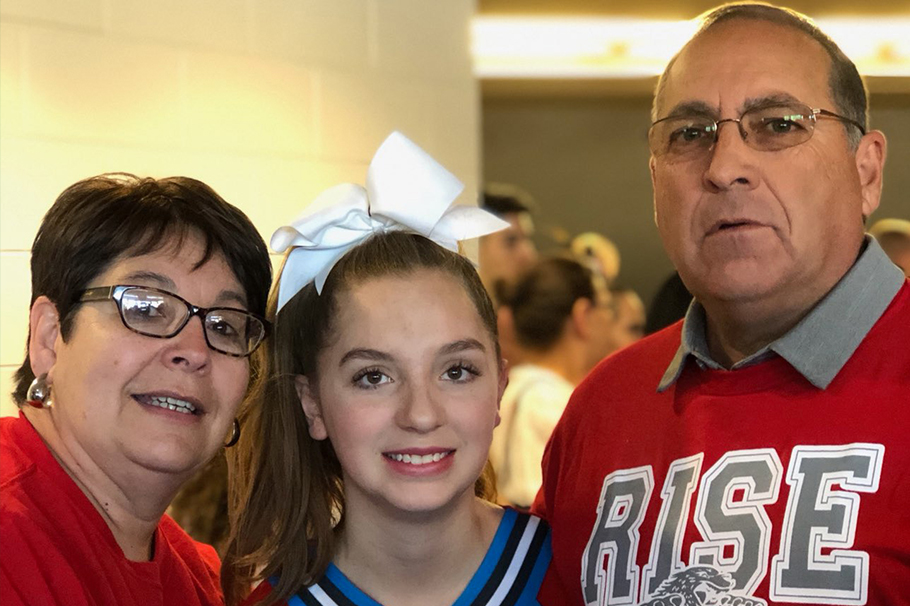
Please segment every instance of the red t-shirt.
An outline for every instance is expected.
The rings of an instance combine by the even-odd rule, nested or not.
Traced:
[[[168,515],[163,517],[157,528],[154,559],[148,562],[134,562],[126,558],[106,523],[84,494],[58,463],[27,419],[21,415],[17,418],[0,418],[0,602],[5,606],[27,605],[32,606],[221,606],[223,602],[218,575],[220,564],[214,548],[193,541]]]
[[[780,357],[733,371],[701,370],[689,359],[678,380],[661,394],[655,390],[680,343],[681,322],[605,360],[577,389],[551,439],[543,460],[543,486],[533,510],[552,524],[553,563],[539,600],[548,606],[627,604],[741,604],[745,606],[773,603],[884,605],[910,604],[910,285],[908,281],[826,390],[816,388]]]

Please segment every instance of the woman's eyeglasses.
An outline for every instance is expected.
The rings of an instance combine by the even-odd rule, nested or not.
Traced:
[[[117,305],[122,322],[129,329],[139,334],[157,338],[170,338],[176,336],[187,324],[193,316],[199,316],[202,321],[206,343],[213,350],[230,356],[243,357],[251,355],[264,339],[268,331],[268,322],[255,314],[241,309],[225,307],[201,308],[191,304],[177,295],[157,288],[128,285],[116,285],[91,288],[82,292],[80,302],[92,302],[113,299]]]

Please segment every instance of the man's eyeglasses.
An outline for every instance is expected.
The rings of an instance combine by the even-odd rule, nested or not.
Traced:
[[[175,294],[156,288],[128,285],[93,287],[82,292],[80,302],[92,302],[112,299],[116,302],[122,322],[129,329],[141,335],[158,338],[170,338],[176,336],[187,324],[193,316],[199,316],[202,321],[206,343],[211,349],[224,354],[237,357],[250,356],[262,342],[268,331],[268,322],[255,314],[244,310],[227,307],[201,308],[191,304]]]
[[[814,109],[798,103],[757,107],[746,111],[737,119],[732,118],[716,120],[703,116],[670,116],[654,121],[649,130],[649,145],[652,154],[671,162],[687,161],[704,156],[716,144],[720,125],[727,122],[736,123],[743,141],[751,148],[761,151],[777,151],[802,144],[810,139],[820,118],[832,118],[853,125],[865,136],[865,129],[861,124],[851,119],[823,109]]]

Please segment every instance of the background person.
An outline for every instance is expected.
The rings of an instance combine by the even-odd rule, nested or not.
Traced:
[[[379,148],[367,175],[368,190],[354,185],[340,185],[322,194],[293,225],[280,229],[271,240],[276,251],[290,248],[270,309],[276,325],[271,347],[271,369],[258,394],[250,425],[256,429],[247,446],[249,476],[240,475],[234,531],[225,561],[224,581],[229,605],[237,602],[253,579],[266,579],[246,602],[323,603],[328,595],[337,603],[406,605],[488,603],[499,596],[521,606],[532,606],[549,561],[548,528],[537,518],[493,505],[492,480],[484,471],[506,373],[497,347],[494,308],[471,262],[454,252],[458,238],[476,236],[504,226],[500,220],[474,207],[448,208],[462,188],[456,179],[401,134],[395,133]]]
[[[644,305],[640,297],[633,289],[622,286],[615,286],[610,288],[611,305],[614,311],[614,318],[612,324],[612,342],[610,353],[617,351],[641,339],[645,335],[646,317]]]
[[[509,226],[503,230],[481,237],[479,241],[479,273],[488,292],[495,302],[498,298],[498,289],[510,287],[537,260],[537,249],[532,238],[534,234],[534,224],[530,205],[525,194],[513,186],[491,185],[482,195],[481,208],[507,222]]]
[[[910,277],[910,221],[892,218],[877,221],[869,230],[871,235],[878,241],[882,248],[892,261],[904,272],[905,276]]]
[[[496,473],[498,491],[502,501],[523,508],[529,507],[541,485],[540,462],[547,442],[563,411],[576,384],[609,352],[613,342],[613,312],[607,293],[598,289],[592,272],[573,260],[560,258],[540,260],[514,287],[503,303],[512,311],[519,343],[524,352],[523,362],[509,370],[509,383],[503,395],[501,412],[502,422],[495,433],[490,458]]]
[[[856,68],[832,41],[801,15],[763,3],[723,5],[705,17],[702,27],[668,65],[657,87],[649,136],[656,222],[669,256],[695,299],[684,320],[609,357],[576,389],[545,453],[543,487],[533,507],[552,524],[554,560],[540,601],[561,606],[591,604],[741,603],[897,604],[910,595],[910,487],[910,445],[905,436],[910,417],[910,284],[873,239],[864,236],[864,219],[878,207],[885,154],[884,135],[866,131],[866,95]]]
[[[164,513],[177,490],[238,430],[235,414],[247,390],[251,370],[249,357],[265,336],[264,308],[272,270],[264,243],[246,216],[201,182],[181,176],[156,180],[118,174],[89,178],[65,189],[44,217],[31,252],[32,295],[27,356],[17,374],[16,403],[22,408],[18,418],[0,418],[0,535],[4,541],[0,565],[0,592],[4,604],[143,605],[150,604],[221,605],[217,555],[211,547],[197,544]]]

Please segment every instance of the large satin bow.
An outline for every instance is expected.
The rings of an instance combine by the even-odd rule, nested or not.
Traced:
[[[452,251],[458,251],[458,241],[488,234],[508,227],[508,223],[475,206],[451,206],[463,188],[463,184],[425,152],[399,132],[393,132],[378,149],[368,168],[365,188],[355,184],[337,185],[320,194],[292,224],[277,229],[271,239],[271,248],[279,253],[293,247],[286,260],[279,284],[278,311],[308,283],[314,280],[317,292],[321,292],[330,270],[345,253],[375,233],[396,230],[415,232]]]

